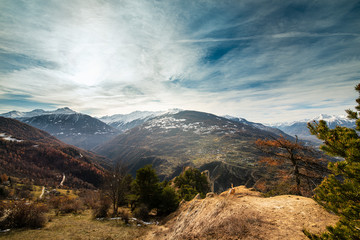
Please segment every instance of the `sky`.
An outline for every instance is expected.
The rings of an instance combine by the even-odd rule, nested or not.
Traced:
[[[344,110],[356,106],[355,100],[358,96],[353,87],[360,82],[360,1],[344,0],[295,1],[243,0],[121,0],[114,1],[96,0],[0,0],[0,113],[13,110],[28,111],[38,108],[49,110],[64,107],[95,116],[129,113],[138,110],[156,111],[176,108],[201,111],[222,115],[231,115],[245,118],[250,121],[265,123],[283,122],[315,117],[320,114],[344,114]]]

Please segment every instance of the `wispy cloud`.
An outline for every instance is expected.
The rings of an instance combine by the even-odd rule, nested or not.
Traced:
[[[269,122],[311,117],[320,113],[342,113],[343,109],[351,107],[355,94],[352,87],[360,80],[360,14],[358,1],[299,1],[292,3],[284,1],[160,1],[131,0],[117,1],[20,1],[0,0],[0,65],[1,97],[0,110],[4,112],[15,108],[21,110],[39,107],[69,106],[79,111],[100,115],[129,112],[136,110],[155,110],[175,107],[242,116],[254,121]],[[18,95],[27,97],[15,102]]]

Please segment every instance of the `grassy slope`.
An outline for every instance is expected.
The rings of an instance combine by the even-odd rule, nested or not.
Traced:
[[[259,192],[252,191],[242,186],[235,188],[235,194],[229,196],[227,191],[211,198],[197,199],[185,203],[181,205],[178,211],[169,216],[168,221],[162,226],[154,226],[142,239],[152,239],[156,240],[169,239],[199,239],[203,240],[214,239],[282,239],[303,240],[308,239],[301,230],[306,229],[312,232],[320,232],[325,231],[325,226],[334,224],[338,221],[338,217],[327,212],[312,199],[299,196],[289,195],[278,196],[270,198],[265,198],[261,197]]]
[[[182,204],[177,211],[166,218],[160,226],[154,225],[143,227],[127,226],[120,220],[109,220],[105,221],[93,220],[90,209],[79,215],[70,214],[62,216],[55,216],[53,212],[48,214],[49,221],[44,228],[33,230],[28,229],[12,230],[6,233],[0,233],[0,239],[19,239],[23,240],[42,239],[109,239],[152,239],[156,240],[167,239],[263,239],[293,239],[298,240],[307,239],[301,230],[306,229],[312,232],[321,232],[325,230],[325,226],[332,225],[338,221],[338,217],[325,211],[312,199],[298,196],[286,195],[269,198],[264,198],[257,192],[240,186],[235,188],[235,195],[228,196],[227,192],[204,199],[196,199]]]
[[[88,239],[93,240],[97,239],[101,240],[122,239],[137,239],[145,233],[148,229],[148,227],[125,226],[122,221],[113,220],[109,221],[100,221],[91,219],[91,213],[89,210],[79,215],[70,214],[63,216],[54,216],[54,214],[50,214],[49,217],[51,221],[47,223],[45,227],[41,229],[29,230],[12,230],[7,233],[0,233],[0,239],[15,240],[22,239],[20,240],[47,239],[57,240],[70,239],[78,240],[83,239]]]

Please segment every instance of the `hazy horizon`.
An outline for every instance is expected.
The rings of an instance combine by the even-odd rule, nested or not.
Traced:
[[[345,115],[344,110],[355,106],[357,94],[353,87],[360,82],[360,3],[356,1],[249,1],[218,1],[212,0],[186,1],[155,1],[135,0],[113,1],[102,0],[80,1],[22,1],[0,0],[0,112],[4,113],[12,110],[29,111],[36,109],[52,110],[63,107],[68,107],[76,111],[94,116],[130,113],[134,111],[163,111],[174,108],[207,112],[219,115],[231,115],[255,122],[268,123],[283,122],[315,117],[320,114]]]

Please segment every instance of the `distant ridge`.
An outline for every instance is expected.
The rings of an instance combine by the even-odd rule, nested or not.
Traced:
[[[297,121],[282,123],[272,124],[271,126],[279,129],[288,134],[293,136],[297,135],[300,139],[311,141],[317,144],[321,144],[322,142],[315,137],[316,136],[311,135],[309,130],[307,127],[307,123],[310,122],[315,121],[317,122],[321,120],[325,120],[330,128],[334,128],[337,126],[341,126],[351,128],[355,128],[355,121],[353,120],[348,119],[345,115],[338,115],[340,116],[332,115],[320,114],[320,115],[311,119],[306,119]]]
[[[95,118],[85,114],[79,113],[67,107],[61,108],[52,111],[47,111],[40,109],[36,109],[29,112],[23,112],[13,111],[2,114],[0,116],[13,118],[45,131],[67,143],[88,150],[90,150],[96,146],[105,142],[116,136],[120,131]]]
[[[95,148],[94,151],[111,159],[115,162],[123,162],[128,164],[131,174],[135,175],[136,170],[147,164],[152,164],[158,172],[161,179],[171,179],[179,174],[185,166],[192,166],[203,170],[209,170],[211,179],[214,183],[215,191],[222,191],[233,183],[238,185],[245,184],[252,186],[264,169],[257,166],[258,156],[262,154],[255,146],[254,142],[259,138],[280,137],[275,132],[261,129],[263,125],[250,124],[249,122],[234,121],[209,113],[193,111],[181,111],[176,113],[169,113],[152,118],[141,124],[119,135],[113,139]],[[292,138],[284,133],[279,130],[285,137]]]
[[[26,118],[38,116],[42,115],[53,114],[72,114],[77,113],[77,112],[67,107],[63,107],[65,108],[59,108],[53,111],[46,111],[42,109],[36,109],[28,112],[12,111],[5,113],[0,114],[0,116],[10,118]]]
[[[0,117],[0,172],[15,177],[32,179],[36,184],[47,185],[55,185],[59,184],[64,172],[66,179],[65,185],[73,187],[88,187],[100,186],[105,172],[104,168],[100,165],[107,167],[109,163],[104,158],[89,152],[64,143],[47,133],[17,120],[8,118]]]
[[[65,111],[66,113],[58,110],[51,114],[42,115],[26,118],[17,118],[21,121],[30,125],[48,132],[52,135],[69,144],[85,149],[90,150],[96,146],[109,140],[116,136],[120,131],[95,118],[88,115],[77,113],[70,113],[70,111]]]
[[[163,111],[135,111],[131,113],[127,114],[117,114],[109,116],[105,116],[98,119],[121,131],[122,132],[124,132],[130,129],[140,125],[152,118],[166,114],[173,113],[173,114],[182,111],[181,109],[169,109],[171,110]]]

